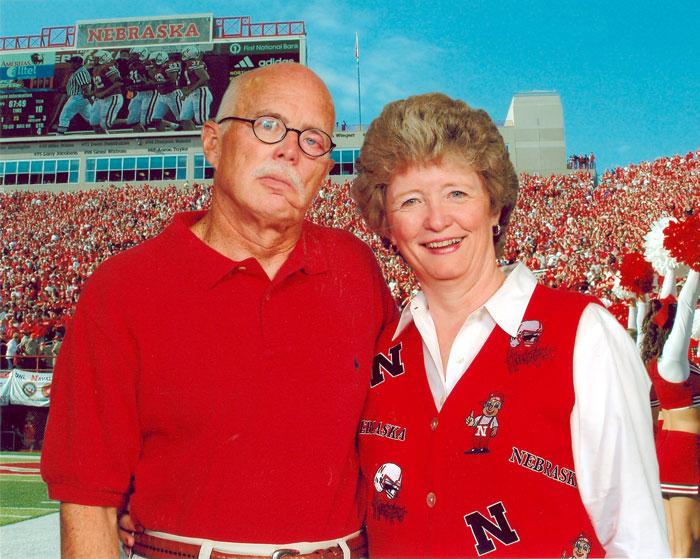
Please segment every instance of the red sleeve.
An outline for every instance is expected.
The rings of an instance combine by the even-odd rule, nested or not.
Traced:
[[[96,506],[121,506],[128,491],[133,471],[140,452],[142,439],[137,412],[136,346],[120,316],[118,298],[96,289],[86,288],[68,330],[57,361],[52,384],[51,403],[42,456],[42,475],[47,484],[50,498],[65,502]]]

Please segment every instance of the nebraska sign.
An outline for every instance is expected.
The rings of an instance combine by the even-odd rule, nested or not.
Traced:
[[[213,15],[188,16],[131,20],[114,20],[94,22],[78,22],[76,26],[76,48],[96,48],[147,45],[188,43],[207,43],[212,41]]]

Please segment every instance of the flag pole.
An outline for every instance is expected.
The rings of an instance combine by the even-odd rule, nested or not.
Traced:
[[[359,34],[357,31],[356,34],[355,54],[357,65],[357,78],[358,100],[359,126],[360,130],[362,130],[361,102],[360,76],[359,51]]]

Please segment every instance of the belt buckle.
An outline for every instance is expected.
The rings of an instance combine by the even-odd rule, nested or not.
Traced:
[[[270,555],[271,559],[280,559],[284,557],[291,556],[295,556],[300,554],[299,550],[290,549],[286,549],[282,548],[284,549],[279,549],[273,552],[271,556]]]

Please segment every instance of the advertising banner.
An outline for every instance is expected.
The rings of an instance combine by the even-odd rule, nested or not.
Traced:
[[[4,406],[9,405],[10,377],[11,374],[8,370],[7,372],[3,371],[4,372],[0,372],[0,406]]]
[[[3,140],[42,136],[98,135],[102,137],[131,132],[190,131],[201,128],[202,124],[216,114],[222,97],[231,79],[252,69],[279,63],[302,61],[300,39],[276,39],[175,45],[129,46],[128,40],[115,48],[82,49],[0,54],[0,136]]]
[[[9,404],[16,405],[24,405],[40,407],[45,407],[49,406],[51,384],[52,380],[52,373],[39,373],[17,369],[13,369],[10,375],[9,386]]]

